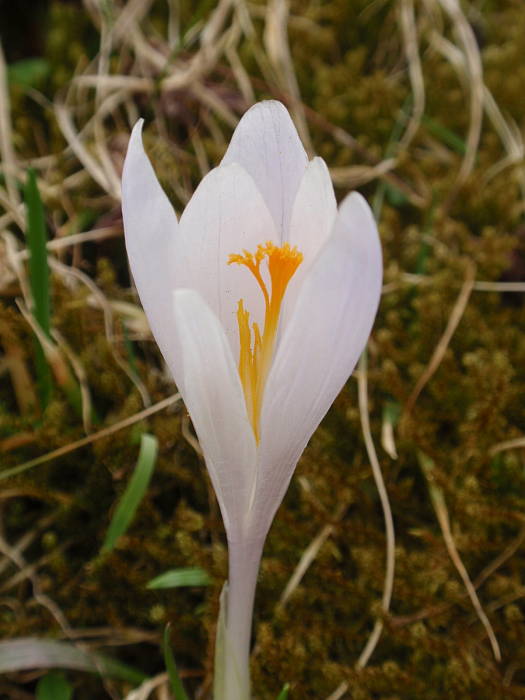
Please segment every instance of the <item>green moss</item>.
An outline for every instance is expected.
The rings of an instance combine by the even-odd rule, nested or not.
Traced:
[[[406,404],[444,332],[464,280],[467,262],[475,265],[477,281],[524,281],[523,204],[518,165],[494,170],[505,154],[494,126],[485,118],[473,170],[451,201],[468,131],[468,98],[454,68],[422,40],[420,47],[426,90],[425,117],[407,153],[402,155],[387,189],[380,219],[386,286],[369,349],[369,405],[372,431],[391,501],[397,531],[395,592],[378,646],[364,670],[354,668],[381,610],[385,562],[384,520],[362,438],[355,379],[350,380],[310,442],[269,535],[260,575],[255,615],[254,689],[259,700],[275,700],[284,682],[291,683],[290,698],[328,698],[342,682],[353,700],[414,700],[522,698],[525,692],[522,597],[523,546],[519,544],[525,501],[525,466],[522,449],[493,453],[496,443],[523,436],[523,395],[525,359],[525,307],[522,294],[475,289],[440,364],[408,414]],[[220,517],[202,461],[183,435],[184,410],[181,405],[36,467],[3,484],[3,535],[13,545],[28,532],[34,534],[22,557],[36,568],[41,589],[61,608],[73,628],[106,628],[98,646],[152,675],[164,670],[159,644],[165,624],[171,621],[173,649],[191,692],[210,680],[219,592],[227,571],[227,554]],[[382,160],[401,112],[410,111],[410,93],[396,3],[337,0],[306,3],[291,1],[290,48],[315,150],[335,169]],[[102,429],[143,409],[142,397],[121,363],[130,363],[154,402],[174,391],[156,347],[128,322],[131,355],[117,312],[109,343],[103,311],[85,286],[53,274],[53,321],[81,362]],[[199,180],[202,155],[213,165],[219,161],[232,129],[186,88],[169,93],[132,94],[126,106],[146,116],[145,145],[171,201],[180,212]],[[120,223],[119,207],[88,176],[66,191],[60,184],[82,168],[68,151],[52,112],[19,86],[11,86],[14,139],[19,160],[61,153],[42,173],[48,222],[53,236]],[[482,2],[471,19],[481,45],[485,80],[503,114],[523,129],[525,10],[521,2]],[[83,426],[59,390],[42,415],[37,405],[21,408],[12,367],[7,365],[0,377],[0,451],[3,468],[13,467],[84,437]],[[73,3],[50,2],[42,53],[51,71],[38,87],[48,99],[61,98],[72,77],[95,57],[100,40],[95,18]],[[421,452],[433,460],[458,550],[473,581],[506,550],[509,555],[476,589],[502,647],[503,664],[495,663],[484,632],[446,548],[418,459]],[[9,562],[1,570],[0,638],[61,634],[55,619],[35,599],[30,581],[13,579],[18,569]],[[157,435],[160,451],[151,485],[129,529],[107,557],[99,552],[114,507],[133,470],[142,429]],[[122,239],[110,239],[60,254],[91,277],[109,301],[134,303]],[[8,357],[16,346],[30,382],[35,380],[32,336],[13,301],[21,292],[15,279],[2,288],[0,300],[0,346]],[[261,68],[264,24],[254,9],[255,37],[242,40],[238,53],[259,98],[280,94]],[[213,584],[202,589],[148,590],[151,578],[178,566],[199,566],[209,572]],[[247,107],[224,55],[206,77],[206,84],[235,114]],[[284,608],[277,603],[304,550],[328,523],[334,529]],[[129,129],[126,109],[117,109],[104,122],[111,158],[119,169]],[[158,48],[166,31],[167,3],[156,2],[140,25],[145,38]],[[381,446],[382,417],[388,402],[400,407],[394,431],[398,456],[393,460]],[[214,4],[180,2],[181,35],[210,17]],[[102,681],[71,672],[77,700],[104,696]],[[110,66],[116,73],[137,71],[130,48],[112,51]],[[73,106],[79,125],[96,109],[92,90]],[[27,676],[12,676],[10,683],[30,693],[34,688]],[[139,635],[114,648],[110,643],[127,629]],[[337,127],[352,135],[359,147],[339,142]],[[380,182],[374,180],[361,188],[371,201]],[[455,38],[448,20],[439,29],[449,41]],[[417,207],[406,197],[405,188],[426,203]],[[115,681],[113,691],[122,698],[128,687]],[[182,61],[192,57],[193,45],[181,49]],[[96,152],[89,135],[85,147]],[[265,11],[265,2],[249,5]]]

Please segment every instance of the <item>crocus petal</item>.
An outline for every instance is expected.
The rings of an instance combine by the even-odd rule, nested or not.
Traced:
[[[177,254],[175,261],[175,275],[178,287],[194,288],[200,294],[220,320],[230,343],[234,357],[238,356],[238,329],[236,312],[239,299],[243,299],[245,308],[249,310],[252,320],[261,324],[264,318],[264,307],[263,296],[254,277],[245,267],[236,264],[228,265],[229,254],[242,253],[243,248],[254,253],[258,244],[275,237],[275,229],[272,218],[253,180],[239,164],[232,164],[214,169],[203,179],[186,208],[180,220]]]
[[[265,101],[255,105],[247,111],[238,124],[222,162],[224,164],[236,162],[242,165],[252,177],[263,196],[274,220],[279,237],[276,242],[281,243],[287,236],[293,203],[308,160],[293,123],[285,107],[277,101]]]
[[[288,242],[292,246],[296,246],[303,255],[303,261],[296,271],[289,284],[284,301],[281,319],[281,331],[285,328],[295,305],[298,293],[312,263],[332,231],[337,212],[337,205],[333,187],[327,166],[322,158],[315,157],[308,165],[300,184],[293,206]]]
[[[332,234],[311,268],[298,298],[294,313],[278,347],[266,387],[261,422],[261,442],[259,449],[258,482],[255,497],[256,504],[253,519],[271,519],[284,494],[296,463],[312,434],[352,371],[367,341],[377,309],[381,289],[382,271],[381,249],[376,226],[370,209],[360,194],[354,193],[345,199],[338,213]]]
[[[175,288],[174,265],[178,224],[174,210],[161,187],[142,145],[142,130],[143,120],[139,120],[132,131],[125,160],[122,179],[122,209],[126,247],[135,284],[155,339],[178,384],[180,380],[180,373],[177,369],[178,352],[174,341],[174,325],[172,309],[172,292]]]
[[[246,509],[251,497],[256,463],[256,448],[252,429],[247,417],[244,397],[238,374],[227,339],[217,318],[197,292],[187,289],[178,289],[174,294],[175,323],[180,347],[184,380],[180,389],[189,412],[205,456],[206,462],[221,509],[228,537],[233,540],[241,534]]]

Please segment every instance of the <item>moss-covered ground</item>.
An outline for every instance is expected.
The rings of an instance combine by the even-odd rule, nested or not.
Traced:
[[[358,375],[351,378],[306,449],[266,543],[257,592],[252,670],[255,697],[273,700],[287,681],[291,700],[416,700],[525,698],[525,159],[525,6],[521,0],[325,0],[191,1],[44,0],[2,6],[0,245],[0,639],[56,639],[113,657],[159,681],[149,697],[167,698],[161,640],[168,621],[173,651],[191,697],[210,697],[217,602],[226,573],[227,554],[220,515],[183,405],[176,401],[163,410],[141,412],[175,393],[131,286],[123,240],[119,195],[120,174],[131,125],[144,116],[146,149],[176,210],[180,212],[204,173],[218,163],[238,118],[255,100],[273,97],[286,102],[311,153],[323,156],[332,170],[339,198],[355,187],[375,206],[384,249],[384,291],[361,379],[362,401],[358,401]],[[49,246],[52,352],[47,354],[53,390],[46,398],[32,325],[22,190],[30,166],[35,169],[45,209]],[[111,517],[132,473],[144,431],[158,438],[159,453],[151,483],[129,528],[108,555],[100,552]],[[128,696],[136,682],[69,668],[63,673],[77,700]],[[395,523],[395,568],[391,601],[385,593],[386,542],[384,515],[371,467],[375,454],[383,475]],[[178,567],[200,567],[210,574],[210,586],[152,590],[145,587],[157,574]],[[0,697],[30,699],[48,667],[16,670],[0,676]],[[281,597],[305,551],[314,555],[284,602]],[[378,620],[383,624],[375,647],[363,653]],[[134,424],[97,435],[134,415]],[[368,415],[374,449],[364,446]],[[58,449],[63,454],[31,464]]]

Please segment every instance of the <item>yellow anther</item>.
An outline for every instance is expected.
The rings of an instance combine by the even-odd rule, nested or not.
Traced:
[[[243,254],[231,254],[228,259],[228,264],[241,264],[248,268],[254,276],[263,294],[265,303],[265,312],[264,327],[262,337],[257,323],[253,323],[250,331],[249,313],[244,307],[243,299],[239,300],[237,314],[240,346],[239,363],[239,373],[245,396],[247,411],[258,444],[260,439],[260,414],[265,384],[272,361],[282,302],[289,282],[303,258],[302,252],[286,243],[278,248],[271,240],[263,244],[258,244],[255,254],[243,249]],[[260,272],[260,264],[265,258],[267,262],[271,285],[270,292]]]

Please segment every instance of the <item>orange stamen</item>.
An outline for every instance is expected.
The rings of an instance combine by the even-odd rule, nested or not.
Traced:
[[[265,245],[259,244],[255,253],[244,250],[242,254],[231,254],[228,259],[228,264],[241,264],[248,268],[254,276],[262,291],[265,303],[265,312],[264,327],[262,337],[257,323],[252,323],[253,343],[249,320],[249,312],[245,310],[243,300],[239,300],[237,314],[240,346],[239,363],[239,373],[244,392],[247,410],[257,443],[260,439],[260,415],[265,384],[272,362],[282,302],[290,280],[303,259],[302,253],[287,243],[279,247],[268,241]],[[260,271],[260,264],[266,257],[271,284],[270,293]]]

